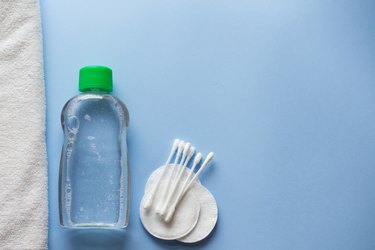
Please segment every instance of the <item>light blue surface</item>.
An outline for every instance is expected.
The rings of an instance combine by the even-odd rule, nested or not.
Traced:
[[[50,228],[49,237],[50,249],[225,249],[296,250],[305,249],[344,250],[348,249],[375,250],[375,27],[375,1],[269,1],[189,0],[87,1],[79,0],[53,1],[41,0],[44,35],[45,71],[47,91],[47,134],[49,169]],[[59,228],[57,195],[58,172],[62,135],[60,123],[60,112],[65,102],[77,92],[78,68],[92,64],[109,65],[114,71],[115,89],[114,94],[125,102],[130,111],[129,152],[131,167],[131,215],[127,232],[94,231],[67,231]],[[215,164],[200,178],[217,199],[220,214],[218,225],[210,238],[192,247],[173,242],[159,241],[147,234],[140,223],[138,210],[145,183],[150,173],[165,161],[171,144],[175,136],[190,141],[205,154],[212,150],[216,153]]]

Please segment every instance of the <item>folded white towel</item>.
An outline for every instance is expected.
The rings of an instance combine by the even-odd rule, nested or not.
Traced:
[[[47,249],[48,210],[47,203],[47,168],[45,142],[45,107],[40,12],[38,0],[0,0],[0,249]]]

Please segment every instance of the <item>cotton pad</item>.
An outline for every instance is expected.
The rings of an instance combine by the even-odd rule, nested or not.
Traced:
[[[145,198],[148,194],[148,192],[156,184],[162,173],[162,168],[159,168],[151,175],[146,185],[144,198],[142,200],[140,208],[140,217],[143,225],[150,234],[160,239],[168,240],[172,240],[183,237],[193,230],[198,221],[200,210],[200,205],[193,192],[187,192],[186,194],[180,202],[172,220],[168,224],[156,213],[155,208],[160,202],[162,197],[162,192],[156,192],[153,201],[153,206],[149,209],[144,209],[143,204]],[[159,189],[163,191],[167,183],[166,177],[169,175],[172,169],[168,168],[160,183]]]
[[[216,202],[211,193],[204,187],[200,183],[198,177],[209,164],[214,157],[214,153],[210,152],[206,157],[204,161],[196,172],[194,171],[202,159],[202,155],[199,151],[195,156],[190,170],[187,166],[190,160],[196,152],[195,148],[190,143],[175,139],[169,156],[164,166],[157,169],[151,174],[145,186],[145,192],[140,205],[140,218],[145,229],[152,235],[160,239],[169,240],[178,240],[185,243],[194,243],[202,240],[208,236],[212,231],[216,224],[218,216],[218,210]],[[170,164],[173,156],[175,156],[173,164]]]
[[[200,212],[199,219],[195,227],[190,233],[183,237],[177,240],[186,243],[194,243],[202,240],[208,236],[211,232],[215,226],[217,221],[218,215],[218,210],[217,205],[215,199],[211,193],[203,186],[199,184],[194,184],[190,190],[194,193],[198,200],[200,204]]]

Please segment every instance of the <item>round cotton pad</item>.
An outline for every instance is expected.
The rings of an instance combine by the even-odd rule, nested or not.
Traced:
[[[140,208],[140,217],[143,225],[150,234],[158,238],[166,240],[173,240],[187,235],[196,225],[199,217],[200,209],[200,205],[195,195],[191,192],[187,192],[186,194],[180,202],[175,212],[172,220],[168,223],[165,222],[163,218],[156,214],[155,209],[156,205],[160,202],[163,193],[159,191],[164,189],[167,183],[166,178],[170,173],[170,169],[167,169],[167,174],[163,177],[158,190],[155,194],[153,201],[153,205],[150,209],[146,210],[143,207],[144,197],[142,200]],[[161,175],[161,167],[150,176],[150,177],[146,185],[145,196],[148,195],[148,191],[154,185],[156,185],[158,179]]]
[[[186,243],[194,243],[202,240],[209,235],[215,226],[217,221],[218,215],[218,210],[216,202],[212,194],[203,186],[198,184],[194,184],[190,190],[194,193],[198,200],[200,204],[200,212],[199,219],[195,227],[190,233],[183,237],[178,239],[180,241]]]

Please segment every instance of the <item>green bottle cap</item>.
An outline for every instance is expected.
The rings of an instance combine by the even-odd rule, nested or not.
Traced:
[[[85,92],[91,89],[98,89],[102,90],[106,92],[111,92],[112,90],[112,71],[109,67],[103,66],[87,66],[82,68],[81,68],[79,72],[79,91],[84,92]]]

